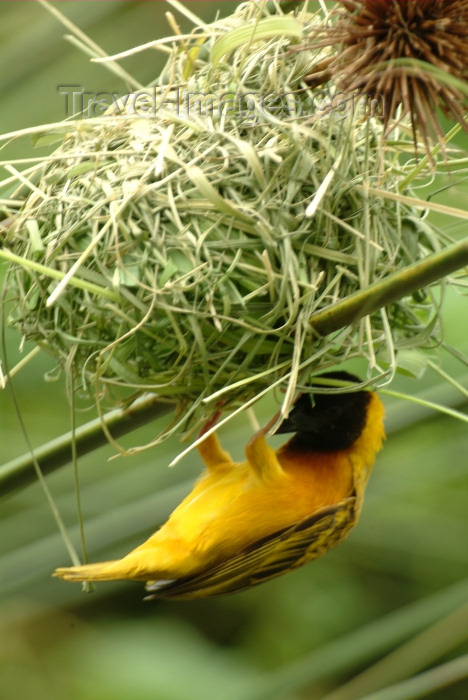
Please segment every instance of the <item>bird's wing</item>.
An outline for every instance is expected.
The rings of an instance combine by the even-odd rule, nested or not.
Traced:
[[[319,557],[335,546],[345,537],[356,522],[356,497],[351,497],[338,504],[323,508],[292,526],[276,532],[251,544],[235,556],[199,574],[166,582],[155,582],[147,585],[147,590],[152,594],[145,599],[162,598],[184,598],[213,597],[242,590],[259,584],[281,574],[299,567]]]

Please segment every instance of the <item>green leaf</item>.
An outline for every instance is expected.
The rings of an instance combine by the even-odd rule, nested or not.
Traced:
[[[223,57],[243,44],[249,45],[254,42],[264,40],[283,35],[294,39],[300,41],[302,37],[302,27],[294,17],[279,17],[277,16],[264,19],[255,24],[240,27],[228,32],[218,39],[214,44],[211,51],[211,61],[215,68]]]

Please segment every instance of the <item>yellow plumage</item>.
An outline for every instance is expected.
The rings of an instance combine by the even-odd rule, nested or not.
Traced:
[[[356,392],[365,395],[365,413],[358,437],[343,450],[318,450],[293,438],[276,451],[267,444],[262,430],[246,446],[246,461],[237,464],[221,447],[215,434],[210,435],[198,446],[206,468],[191,492],[173,512],[165,524],[142,544],[120,560],[58,569],[54,575],[70,581],[92,581],[129,579],[149,581],[147,588],[157,596],[188,597],[215,595],[247,587],[314,559],[341,541],[355,524],[361,508],[364,490],[376,452],[381,448],[383,437],[383,407],[375,392]],[[333,395],[333,402],[344,401],[353,394]],[[318,401],[311,414],[319,409]]]

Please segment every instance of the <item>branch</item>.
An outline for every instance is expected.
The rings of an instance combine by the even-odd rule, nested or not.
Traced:
[[[415,263],[383,280],[370,285],[367,289],[358,292],[312,315],[309,321],[318,334],[325,336],[346,326],[350,325],[401,298],[426,286],[435,282],[458,269],[468,265],[468,237],[460,242],[452,245]]]
[[[34,453],[44,475],[60,468],[72,460],[71,444],[75,441],[77,457],[80,457],[109,442],[103,430],[101,418],[97,418],[76,429],[75,434],[68,432],[39,447]],[[118,409],[111,411],[103,417],[103,421],[108,429],[112,431],[112,435],[117,438],[134,430],[165,414],[174,408],[174,403],[162,401],[157,395],[146,395],[126,409]],[[33,459],[30,452],[1,466],[0,467],[0,494],[5,494],[17,488],[26,486],[36,481],[36,476]]]

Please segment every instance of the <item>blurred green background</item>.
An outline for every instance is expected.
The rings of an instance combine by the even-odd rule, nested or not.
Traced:
[[[0,497],[0,696],[6,700],[19,697],[29,700],[194,700],[218,697],[223,700],[298,699],[353,700],[426,668],[468,654],[468,489],[466,424],[400,400],[386,398],[388,440],[375,465],[360,523],[345,544],[311,565],[252,590],[222,599],[192,602],[144,602],[141,584],[101,584],[92,594],[84,594],[79,586],[49,578],[55,566],[68,564],[67,554],[39,484]],[[136,457],[108,460],[116,451],[108,445],[79,461],[80,488],[90,560],[121,556],[151,533],[190,488],[202,465],[194,453],[173,469],[166,467],[180,450],[180,443],[169,441]],[[38,2],[1,2],[0,132],[64,119],[64,99],[56,86],[77,84],[92,92],[126,89],[106,68],[94,65],[63,37],[68,31]],[[52,3],[110,54],[173,32],[163,14],[172,9],[164,2],[78,1]],[[15,378],[14,384],[22,416],[34,447],[70,429],[70,411],[65,395],[65,382],[48,357],[39,356]],[[8,390],[0,392],[0,464],[27,452]],[[74,476],[70,465],[46,479],[77,547],[79,543]],[[391,387],[463,408],[461,395],[430,370],[421,380],[399,377]],[[467,353],[466,301],[452,292],[446,295],[444,314],[447,342]],[[125,60],[121,65],[144,84],[156,77],[163,61],[157,51],[147,51]],[[221,433],[225,445],[237,459],[251,431],[247,418],[238,417]],[[232,2],[188,2],[189,9],[207,21],[233,10]],[[443,193],[435,195],[436,201],[461,206],[467,199],[467,184],[457,176]],[[0,160],[43,154],[27,138],[10,143],[1,151]],[[464,681],[427,695],[436,700],[467,700],[468,684]],[[15,330],[6,331],[10,367],[26,353]],[[462,365],[442,351],[443,368],[467,385]],[[149,425],[122,440],[128,446],[150,441],[155,429]],[[455,236],[463,232],[458,220],[437,216],[437,222]],[[265,402],[257,412],[260,423],[271,417],[272,404]],[[82,407],[80,423],[95,418],[94,408]],[[189,20],[177,15],[182,31],[190,30]],[[426,194],[437,192],[440,182],[428,184]],[[347,681],[362,673],[354,685]]]

